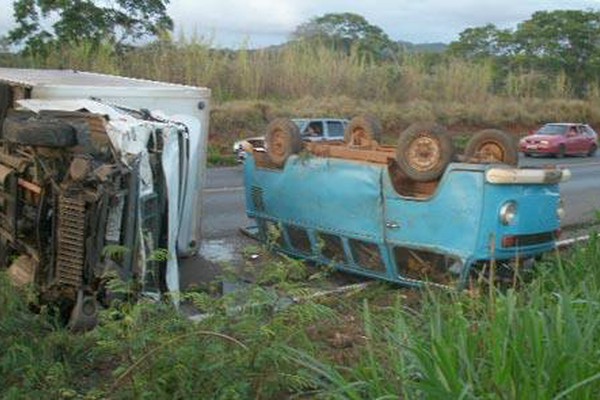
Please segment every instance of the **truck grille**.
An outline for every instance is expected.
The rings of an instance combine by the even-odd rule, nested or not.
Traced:
[[[83,277],[83,272],[85,260],[86,214],[86,204],[84,200],[60,196],[58,207],[58,222],[56,271],[58,283],[77,287],[81,285]]]

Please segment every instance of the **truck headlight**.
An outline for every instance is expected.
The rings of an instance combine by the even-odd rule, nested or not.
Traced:
[[[565,215],[564,202],[562,198],[558,200],[559,201],[557,209],[557,215],[558,219],[562,221]]]
[[[500,209],[499,215],[500,221],[503,225],[509,225],[513,223],[517,215],[517,203],[513,201],[509,201],[504,203]]]

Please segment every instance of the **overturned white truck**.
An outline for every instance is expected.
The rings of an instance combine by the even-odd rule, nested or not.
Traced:
[[[158,297],[164,293],[177,293],[179,289],[177,257],[195,254],[200,242],[201,196],[205,168],[210,89],[67,70],[0,69],[0,266],[8,269],[8,275],[16,285],[35,285],[42,303],[56,303],[73,329],[83,329],[95,325],[99,307],[110,302],[113,297],[108,282],[116,277],[136,284],[141,292]]]

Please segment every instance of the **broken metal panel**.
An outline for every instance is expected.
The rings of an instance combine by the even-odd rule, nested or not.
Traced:
[[[0,164],[0,229],[4,231],[8,235],[12,237],[16,236],[17,219],[18,215],[17,178],[16,171]]]
[[[173,130],[165,131],[161,164],[163,169],[162,173],[165,179],[166,189],[166,195],[169,206],[167,212],[167,217],[168,223],[166,228],[167,234],[167,246],[168,258],[166,262],[166,285],[169,291],[173,293],[173,300],[178,303],[179,282],[177,254],[177,243],[178,237],[180,212],[179,208],[180,202],[180,169],[177,168],[179,157],[179,136],[177,131]]]

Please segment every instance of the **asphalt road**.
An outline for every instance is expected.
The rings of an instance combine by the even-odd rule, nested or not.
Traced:
[[[249,225],[253,222],[246,217],[245,210],[242,165],[234,167],[208,169],[204,193],[202,230],[203,239],[199,257],[182,261],[182,281],[187,283],[210,279],[219,273],[220,266],[224,264],[236,265],[244,261],[243,256],[244,250],[256,243],[240,233],[239,228]],[[561,184],[561,191],[567,213],[562,225],[567,226],[593,221],[596,217],[595,210],[600,210],[600,155],[591,158],[583,157],[568,157],[561,159],[534,157],[520,159],[520,166],[532,166],[559,165],[570,169],[572,173],[571,181]]]
[[[539,167],[547,165],[557,165],[571,170],[572,176],[570,180],[560,185],[561,195],[565,204],[566,216],[562,223],[563,227],[567,228],[571,226],[589,222],[594,222],[596,219],[596,210],[600,210],[600,152],[593,157],[566,157],[562,159],[558,159],[543,157],[521,157],[520,162],[520,166],[534,166]]]

